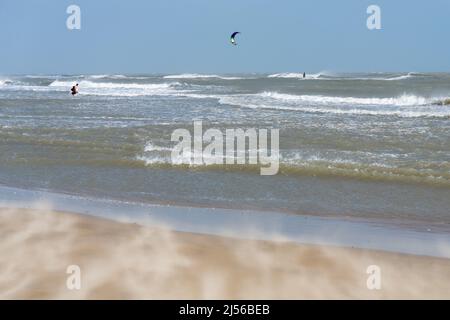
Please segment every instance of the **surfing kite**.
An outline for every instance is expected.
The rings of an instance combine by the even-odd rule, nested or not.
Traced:
[[[240,32],[235,32],[231,34],[230,40],[231,44],[236,45],[237,45],[235,38],[237,34],[240,34]]]

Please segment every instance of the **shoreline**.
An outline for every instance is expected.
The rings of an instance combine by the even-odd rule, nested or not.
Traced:
[[[301,244],[311,244],[342,247],[352,247],[427,256],[450,258],[450,232],[440,226],[433,226],[409,224],[390,224],[384,221],[373,221],[362,219],[292,215],[280,212],[227,209],[141,203],[92,198],[34,190],[29,190],[0,186],[0,207],[28,209],[39,208],[43,203],[50,206],[57,211],[71,212],[124,222],[135,223],[145,226],[151,226],[156,223],[170,226],[171,230],[201,234],[232,237],[238,239],[266,240],[281,239]]]
[[[81,214],[53,211],[51,207],[43,206],[39,209],[10,209],[0,208],[0,232],[5,238],[0,244],[0,265],[5,266],[0,274],[0,298],[5,299],[349,299],[446,299],[450,297],[450,287],[446,277],[450,271],[450,260],[446,259],[362,249],[293,243],[284,239],[262,240],[239,239],[220,236],[175,231],[156,223],[152,227],[120,222]],[[66,285],[68,277],[67,268],[74,265],[80,268],[80,290],[69,290]],[[375,265],[380,268],[381,280],[379,290],[369,290],[367,286],[369,267]]]
[[[0,191],[11,190],[17,190],[12,193],[21,192],[40,193],[43,195],[59,195],[65,197],[69,197],[104,202],[112,202],[146,206],[166,207],[170,207],[183,209],[188,208],[193,209],[226,210],[236,212],[273,213],[284,215],[311,218],[315,218],[340,221],[346,221],[364,224],[377,224],[383,227],[405,228],[412,230],[434,232],[450,232],[450,223],[443,222],[429,221],[409,218],[405,220],[398,217],[392,218],[358,217],[360,216],[342,214],[342,216],[338,216],[330,214],[325,214],[318,212],[305,212],[301,210],[279,209],[267,209],[255,206],[245,205],[235,205],[231,204],[227,206],[219,204],[210,205],[194,202],[171,201],[154,199],[146,201],[138,199],[130,199],[114,197],[115,198],[92,196],[88,194],[78,193],[73,193],[48,189],[34,188],[28,189],[21,186],[13,186],[0,183]],[[0,193],[0,201],[8,201],[5,196],[3,199]]]

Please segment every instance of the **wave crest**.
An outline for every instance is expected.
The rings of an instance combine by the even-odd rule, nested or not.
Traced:
[[[0,86],[4,86],[9,84],[13,82],[9,79],[0,79]]]
[[[303,79],[303,73],[275,73],[277,74],[273,74],[266,76],[269,78],[282,78],[293,79],[291,78],[298,79]],[[306,74],[305,80],[306,79],[318,79],[324,76],[322,73],[317,73],[315,74]]]
[[[329,72],[321,72],[313,74],[306,74],[305,78],[303,78],[303,73],[296,73],[289,72],[285,73],[279,73],[273,74],[266,76],[269,78],[284,78],[289,79],[322,80],[348,80],[377,81],[398,81],[405,80],[417,77],[422,76],[421,74],[410,72],[406,74],[387,75],[383,77],[377,76],[362,77],[358,77],[354,75],[347,74],[337,75],[330,74]]]
[[[167,75],[162,78],[167,79],[209,79],[213,78],[225,80],[235,80],[244,79],[240,77],[229,77],[216,75],[196,74],[179,74],[177,75]]]
[[[423,97],[412,95],[403,95],[398,97],[386,98],[376,98],[354,97],[325,96],[319,95],[294,95],[275,92],[264,92],[260,94],[260,96],[278,100],[293,101],[299,101],[315,103],[336,104],[363,105],[386,105],[405,106],[424,105],[429,104],[434,100]]]
[[[436,98],[428,98],[412,95],[403,95],[398,97],[386,98],[337,97],[330,96],[310,95],[296,95],[273,92],[264,92],[257,94],[249,94],[222,96],[217,96],[219,103],[254,109],[266,109],[294,111],[312,113],[322,113],[356,115],[372,115],[377,116],[381,115],[405,117],[435,117],[446,118],[450,117],[450,108],[435,105],[437,101],[443,101],[450,104],[450,99],[442,100],[436,100]]]
[[[142,84],[138,83],[125,83],[103,82],[96,82],[85,80],[79,82],[80,91],[79,95],[95,95],[118,96],[129,96],[162,95],[170,95],[179,93],[184,91],[175,89],[182,84],[177,82],[171,83]],[[64,81],[56,80],[49,85],[49,87],[60,88],[67,90],[77,82],[75,81]]]

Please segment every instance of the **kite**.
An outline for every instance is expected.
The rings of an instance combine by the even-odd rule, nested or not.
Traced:
[[[236,45],[237,45],[235,38],[236,35],[241,33],[239,32],[235,32],[231,35],[230,40],[231,44]]]

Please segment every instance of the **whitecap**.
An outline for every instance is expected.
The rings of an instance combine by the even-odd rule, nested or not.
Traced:
[[[225,80],[235,80],[244,79],[240,77],[230,77],[217,75],[197,74],[179,74],[177,75],[167,75],[162,78],[169,79],[206,79],[213,78]]]

